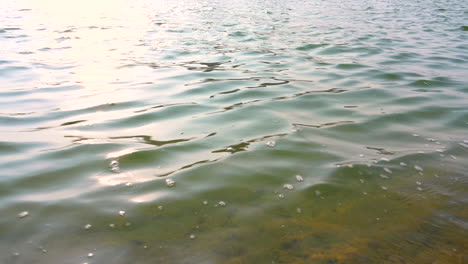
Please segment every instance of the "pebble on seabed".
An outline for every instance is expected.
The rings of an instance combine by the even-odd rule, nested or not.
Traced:
[[[285,184],[284,183],[283,188],[290,190],[293,190],[294,188],[294,186],[290,184]]]
[[[90,258],[91,258],[95,255],[92,253],[88,253],[87,257]]]
[[[208,201],[204,200],[206,201],[203,201],[204,206],[205,205],[208,205]]]
[[[393,172],[388,168],[384,168],[384,171],[391,174]]]
[[[84,227],[85,230],[89,230],[92,226],[91,224],[86,224]]]
[[[220,201],[217,203],[221,206],[226,206],[226,203],[224,201]]]
[[[195,239],[197,237],[193,234],[192,233],[189,237],[191,238],[189,239]]]
[[[423,168],[417,165],[416,165],[413,167],[417,170],[422,172],[423,170]]]
[[[266,142],[266,145],[271,147],[275,147],[276,146],[276,142],[274,141],[270,141]]]
[[[120,212],[119,210],[119,215],[122,216],[124,216],[126,212],[122,210]]]
[[[28,211],[24,211],[18,214],[19,219],[20,218],[23,218],[29,215],[29,212]]]
[[[166,185],[169,187],[171,187],[175,185],[175,181],[171,179],[166,179],[165,182],[166,180]]]

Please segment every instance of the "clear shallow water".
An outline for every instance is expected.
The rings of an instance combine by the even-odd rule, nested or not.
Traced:
[[[467,263],[468,212],[467,207],[468,115],[467,38],[468,7],[464,1],[373,2],[369,1],[181,1],[82,1],[75,3],[52,1],[2,1],[0,27],[0,263],[396,263]],[[169,188],[168,179],[176,183]]]

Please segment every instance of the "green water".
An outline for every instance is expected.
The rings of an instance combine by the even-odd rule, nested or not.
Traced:
[[[180,1],[123,0],[107,1],[3,0],[0,7],[0,263],[211,263],[468,263],[468,5],[464,0],[435,1],[366,1],[206,0]]]

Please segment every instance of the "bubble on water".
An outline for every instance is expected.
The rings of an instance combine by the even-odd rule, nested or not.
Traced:
[[[85,230],[88,230],[92,228],[92,225],[90,224],[86,224],[84,227]]]
[[[274,141],[270,141],[266,142],[266,145],[270,147],[275,147],[276,146],[276,142]]]
[[[322,193],[318,190],[315,190],[315,194],[316,196],[320,196],[321,194]]]
[[[148,249],[148,246],[146,245],[143,246],[144,249]]]
[[[364,154],[359,154],[359,157],[364,157]]]
[[[175,181],[171,179],[166,179],[165,182],[166,180],[166,185],[169,187],[171,187],[175,185]]]
[[[437,152],[441,153],[445,151],[442,149],[436,149],[436,153]]]
[[[388,175],[380,174],[380,177],[386,179],[390,178],[387,176]]]
[[[193,234],[192,234],[188,237],[193,240],[194,239],[197,237]]]
[[[278,196],[280,199],[284,198],[284,195],[283,194],[279,194]]]
[[[225,150],[229,151],[233,151],[234,149],[235,148],[229,147]]]
[[[115,224],[112,223],[110,224],[109,225],[110,228],[115,228]]]
[[[457,159],[457,157],[453,155],[450,155],[451,158],[455,160]]]
[[[368,195],[368,193],[364,191],[364,192],[361,193],[364,195]]]
[[[383,189],[381,190],[387,190],[389,189],[385,186],[380,187]]]
[[[116,173],[120,172],[119,163],[117,160],[112,160],[109,165],[109,167],[112,169],[110,170]]]
[[[296,208],[297,213],[300,213],[298,214],[302,213],[302,209],[300,208]]]
[[[416,181],[417,186],[418,185],[422,185],[423,184],[419,181]]]
[[[283,187],[284,189],[293,190],[294,188],[294,186],[290,184],[284,184]]]
[[[347,165],[349,168],[353,168],[353,164],[349,164]]]
[[[380,160],[388,162],[391,161],[387,158],[380,158]]]
[[[204,205],[208,205],[208,201],[206,200],[204,201],[203,202]]]
[[[117,213],[121,216],[125,216],[126,212],[122,210],[121,210]]]
[[[162,204],[161,206],[160,204],[157,208],[160,210],[164,209],[163,208]]]
[[[222,206],[226,206],[226,202],[222,201],[220,201],[219,200],[218,205]]]
[[[19,254],[21,253],[15,252],[14,251],[13,256],[17,257],[21,255]]]
[[[22,213],[21,211],[18,215],[19,218],[23,218],[29,215],[29,212],[27,211],[23,211]]]
[[[128,187],[133,186],[133,183],[129,182],[128,181],[125,185]]]
[[[417,190],[422,191],[424,190],[420,187],[417,187]]]
[[[298,182],[300,182],[304,181],[304,178],[300,175],[296,175],[295,177]]]
[[[417,165],[415,165],[414,168],[419,171],[422,172],[423,170],[423,168]]]
[[[43,253],[47,253],[48,251],[45,249],[41,249],[42,254]]]
[[[393,171],[388,168],[384,168],[384,171],[391,174],[392,172]]]
[[[88,253],[87,257],[90,258],[94,257],[94,254],[92,253]]]
[[[419,137],[419,134],[412,134],[413,136],[418,137]]]

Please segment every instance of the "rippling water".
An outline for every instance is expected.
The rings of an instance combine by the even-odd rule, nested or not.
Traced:
[[[468,263],[468,5],[464,0],[309,1],[261,0],[239,1],[203,0],[185,1],[118,0],[110,1],[7,0],[0,3],[0,263],[409,263]]]

